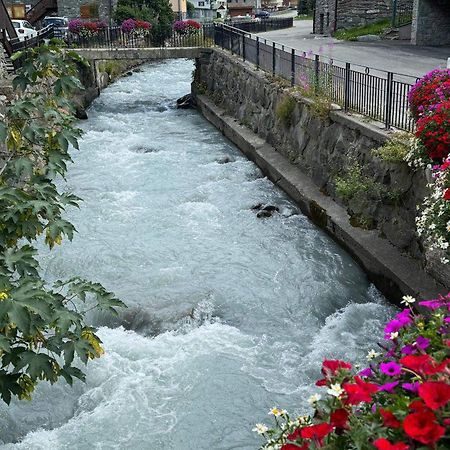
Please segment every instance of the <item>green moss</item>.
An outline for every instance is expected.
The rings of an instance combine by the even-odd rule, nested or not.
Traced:
[[[339,30],[334,33],[333,37],[340,40],[355,41],[359,36],[368,35],[379,35],[383,33],[385,29],[389,28],[390,24],[390,20],[382,20],[368,25],[355,27],[353,28],[343,30]]]
[[[295,111],[296,102],[294,98],[288,95],[286,95],[280,102],[277,107],[276,112],[276,117],[282,122],[284,126],[289,127],[292,125],[293,115],[294,109]]]

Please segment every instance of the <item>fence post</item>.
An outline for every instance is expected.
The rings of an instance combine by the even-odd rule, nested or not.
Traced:
[[[276,68],[276,46],[275,42],[273,42],[272,47],[272,75],[275,76]]]
[[[221,46],[223,50],[224,48],[224,27],[222,24],[221,29]]]
[[[260,63],[260,45],[259,36],[257,36],[256,39],[256,68],[259,69]]]
[[[316,93],[318,92],[319,88],[319,80],[320,62],[319,55],[315,55],[314,66],[314,89]]]
[[[242,57],[244,62],[245,60],[245,49],[246,51],[245,46],[245,33],[242,33]]]
[[[234,38],[233,40],[234,33],[232,29],[230,32],[230,50],[232,55],[234,54],[233,51],[233,42]]]
[[[350,80],[351,68],[350,63],[346,63],[345,71],[345,75],[344,94],[344,110],[347,112],[349,110],[350,102],[350,93],[351,85]]]
[[[388,72],[387,77],[386,94],[385,123],[385,127],[386,129],[390,129],[392,118],[393,95],[393,78],[394,74],[392,72]]]
[[[295,84],[295,49],[292,49],[291,54],[291,86],[294,86]]]

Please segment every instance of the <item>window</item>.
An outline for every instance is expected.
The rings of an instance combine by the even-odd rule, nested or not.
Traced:
[[[204,6],[205,6],[205,2],[203,1],[199,1],[198,4],[199,7]]]

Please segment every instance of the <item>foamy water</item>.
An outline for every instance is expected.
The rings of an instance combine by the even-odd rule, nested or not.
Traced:
[[[42,258],[48,280],[78,275],[101,282],[130,306],[118,319],[92,315],[107,354],[87,366],[87,383],[76,382],[73,389],[63,382],[52,386],[41,382],[32,402],[14,401],[11,406],[0,405],[1,449],[42,449],[229,450],[258,448],[260,441],[250,432],[255,422],[268,421],[267,410],[276,404],[295,412],[307,411],[306,398],[317,389],[312,385],[319,373],[321,359],[326,356],[362,361],[367,350],[375,346],[382,326],[392,312],[352,259],[299,212],[294,204],[197,112],[174,109],[175,99],[189,92],[193,64],[188,60],[149,64],[144,71],[119,81],[104,91],[90,110],[80,151],[73,153],[75,163],[70,169],[66,187],[84,199],[80,209],[68,213],[79,232],[72,243],[67,243]],[[267,219],[259,219],[251,208],[259,203],[279,206],[280,212]]]

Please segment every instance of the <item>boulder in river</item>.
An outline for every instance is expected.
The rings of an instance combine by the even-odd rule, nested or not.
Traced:
[[[75,117],[80,120],[87,120],[88,118],[87,112],[86,112],[85,108],[78,104],[76,104],[75,107]]]
[[[184,109],[194,108],[196,107],[196,103],[194,99],[191,94],[186,94],[186,95],[182,97],[177,100],[177,108]]]
[[[277,213],[280,211],[279,207],[278,207],[274,205],[264,205],[260,203],[255,205],[251,207],[252,210],[257,212],[256,216],[259,218],[268,218],[273,216],[273,214]]]

